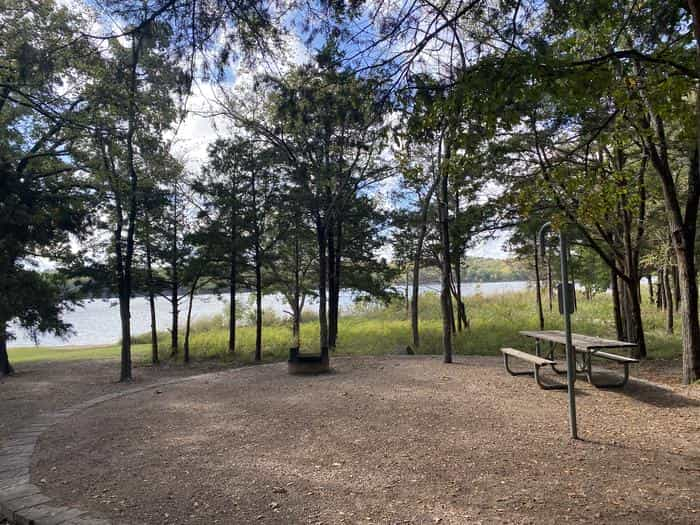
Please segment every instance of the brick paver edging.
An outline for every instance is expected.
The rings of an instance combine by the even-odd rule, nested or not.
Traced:
[[[30,483],[30,470],[33,454],[40,436],[52,426],[60,421],[104,402],[169,385],[200,380],[243,370],[250,367],[232,369],[172,379],[103,395],[68,408],[39,416],[30,424],[13,433],[0,448],[0,518],[19,525],[108,525],[109,521],[92,517],[85,511],[79,509],[56,505],[49,497],[41,493],[41,487]],[[279,362],[255,366],[257,367],[279,366]]]

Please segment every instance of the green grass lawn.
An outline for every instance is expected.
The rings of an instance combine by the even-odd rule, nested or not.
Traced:
[[[8,350],[10,359],[13,364],[46,361],[61,361],[95,359],[114,359],[119,357],[120,353],[120,346],[115,344],[113,345],[102,345],[93,347],[87,346],[43,347],[31,347],[11,348]],[[139,361],[147,359],[150,355],[150,346],[143,344],[137,344],[132,346],[133,355],[135,360]]]
[[[519,330],[538,329],[534,292],[528,291],[486,297],[476,296],[467,299],[466,304],[471,326],[469,330],[456,335],[454,345],[457,354],[497,355],[500,346],[512,346],[527,349],[533,345],[532,341],[517,334]],[[385,308],[360,306],[345,314],[340,321],[337,355],[378,355],[392,353],[404,348],[410,343],[410,327],[404,304],[397,302]],[[616,337],[610,296],[602,294],[589,301],[579,298],[578,310],[573,317],[573,329],[577,332],[600,336]],[[119,346],[89,347],[24,348],[10,349],[10,359],[15,363],[58,360],[119,358]],[[191,338],[192,359],[233,359],[227,352],[226,320],[218,317],[213,319],[196,323]],[[679,335],[666,335],[664,327],[664,314],[651,305],[645,295],[644,316],[649,358],[672,358],[680,356],[681,349]],[[421,297],[421,353],[435,354],[440,352],[441,330],[439,299],[436,294],[427,294]],[[286,359],[291,341],[290,325],[271,319],[263,330],[264,357],[266,361]],[[255,332],[251,325],[238,328],[236,361],[252,362]],[[318,326],[313,319],[302,324],[301,334],[303,351],[318,351]],[[135,336],[134,362],[147,361],[150,357],[149,336]],[[554,305],[554,312],[546,311],[546,329],[562,328],[562,321]],[[168,334],[162,333],[159,340],[165,356],[168,352]]]

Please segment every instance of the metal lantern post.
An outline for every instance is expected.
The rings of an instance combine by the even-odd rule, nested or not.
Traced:
[[[565,345],[567,368],[567,380],[569,420],[571,435],[572,439],[578,439],[575,394],[575,386],[576,363],[574,349],[572,344],[571,327],[571,307],[573,303],[573,299],[569,285],[568,278],[568,242],[564,230],[559,233],[560,239],[560,254],[562,290],[562,305],[565,327]],[[538,234],[540,246],[540,254],[544,258],[546,252],[545,241],[546,231],[551,227],[551,223],[547,222],[540,229]]]

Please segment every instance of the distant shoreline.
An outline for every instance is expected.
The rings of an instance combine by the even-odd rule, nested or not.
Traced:
[[[9,344],[9,348],[62,347],[70,347],[114,345],[121,338],[121,329],[118,302],[116,298],[84,299],[81,305],[65,313],[64,320],[73,327],[74,332],[65,339],[50,335],[40,336],[38,345],[34,345],[30,335],[15,326],[11,326],[11,330],[16,333],[16,339]],[[194,296],[193,322],[218,318],[223,322],[228,310],[228,294],[202,293]],[[487,296],[529,289],[529,281],[470,281],[463,281],[461,290],[464,297],[479,295]],[[131,324],[132,334],[142,334],[150,331],[150,309],[147,297],[134,297],[131,302]],[[288,314],[288,306],[284,297],[279,294],[263,294],[263,310],[274,317],[285,318]],[[156,301],[157,328],[162,331],[171,325],[171,304],[164,298],[158,297]],[[252,313],[251,306],[254,294],[240,290],[236,298],[239,306],[237,319],[249,321]],[[340,307],[344,310],[353,308],[359,292],[342,290],[340,300]],[[430,281],[420,284],[420,293],[434,295],[440,291],[440,282]],[[405,297],[405,283],[392,285],[397,297]],[[317,301],[309,297],[305,310],[312,312],[317,308]],[[183,312],[188,303],[186,299],[180,303],[180,308]],[[184,314],[179,321],[184,328]]]

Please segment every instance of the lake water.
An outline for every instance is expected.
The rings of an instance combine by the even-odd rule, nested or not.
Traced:
[[[118,303],[115,299],[85,301],[82,306],[76,306],[73,311],[65,313],[64,320],[72,325],[74,333],[65,339],[50,335],[39,336],[39,344],[45,346],[89,345],[112,344],[120,340],[120,323]],[[462,283],[462,292],[463,296],[484,295],[493,295],[527,289],[528,283],[524,281],[480,283]],[[193,320],[212,317],[226,312],[228,303],[225,296],[211,295],[196,295],[193,304]],[[148,301],[141,296],[131,300],[132,326],[132,334],[140,334],[150,331],[150,317]],[[274,312],[280,316],[285,316],[288,307],[281,294],[263,296],[263,309]],[[166,330],[170,325],[170,303],[161,297],[156,300],[156,315],[159,330]],[[34,344],[30,336],[22,330],[11,327],[17,338],[10,342],[10,347],[30,346]],[[254,295],[248,292],[237,294],[238,302],[248,308],[253,307]],[[347,309],[352,306],[354,295],[350,292],[341,292],[340,309]],[[439,292],[440,288],[439,282],[421,285],[421,293],[430,292]],[[181,325],[184,326],[188,301],[184,300],[180,303]],[[309,301],[307,310],[314,310],[314,303]]]

